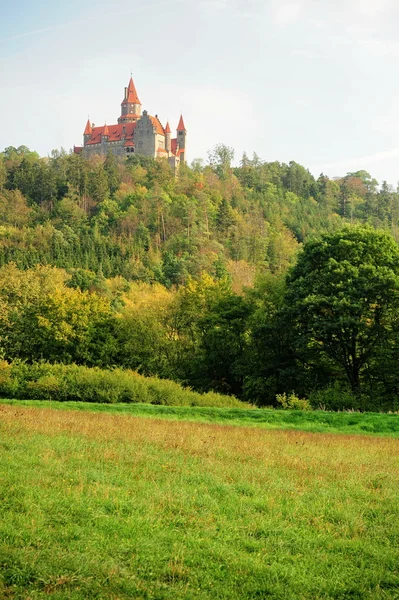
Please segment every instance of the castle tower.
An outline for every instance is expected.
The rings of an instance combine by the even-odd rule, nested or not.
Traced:
[[[169,153],[171,153],[171,132],[169,124],[169,122],[167,122],[165,129],[165,150]]]
[[[90,122],[90,119],[88,119],[84,132],[83,137],[84,141],[84,145],[86,145],[90,138],[92,134],[92,130],[93,130],[92,126]]]
[[[186,137],[186,130],[183,119],[183,116],[181,115],[177,128],[177,144],[179,145],[180,151],[180,158],[182,162],[185,162]]]
[[[121,104],[121,115],[118,119],[118,124],[137,121],[141,115],[141,103],[138,96],[132,77],[131,77],[127,88],[125,88],[124,98]]]

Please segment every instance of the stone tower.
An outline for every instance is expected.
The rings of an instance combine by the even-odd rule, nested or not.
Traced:
[[[171,151],[171,132],[169,124],[169,122],[167,122],[165,129],[165,149],[169,154]]]
[[[183,117],[181,114],[180,119],[177,128],[177,143],[179,147],[181,160],[183,163],[185,160],[186,137],[187,132],[184,124]]]

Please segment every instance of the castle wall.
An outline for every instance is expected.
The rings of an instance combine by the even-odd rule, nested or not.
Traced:
[[[113,142],[107,142],[103,141],[98,144],[86,145],[84,148],[84,154],[89,155],[107,155],[109,151],[110,151],[116,155],[119,156],[125,155],[124,140]]]
[[[160,148],[164,148],[165,150],[165,137],[164,135],[156,134],[156,149]]]
[[[176,176],[177,174],[180,164],[180,158],[174,155],[171,155],[168,159],[169,164],[173,171]]]
[[[144,111],[141,119],[137,123],[133,136],[135,145],[136,153],[155,157],[157,148],[156,144],[157,140],[157,136],[154,131],[154,126],[146,111]]]

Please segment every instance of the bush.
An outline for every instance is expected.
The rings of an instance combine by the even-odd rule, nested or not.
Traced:
[[[276,397],[277,403],[285,410],[299,410],[306,411],[313,410],[309,401],[305,399],[301,399],[292,392],[288,397],[285,392],[282,394],[277,394]]]
[[[360,410],[361,408],[362,400],[358,397],[354,396],[352,392],[347,388],[336,382],[334,384],[320,390],[312,392],[309,397],[310,402],[312,407],[318,409],[335,411],[346,410]]]
[[[21,399],[49,399],[59,401],[77,401],[107,403],[145,403],[162,405],[179,406],[250,407],[232,396],[226,396],[211,392],[202,394],[183,387],[175,382],[154,377],[145,377],[131,370],[90,368],[76,365],[52,364],[45,362],[29,364],[19,361],[12,362],[0,361],[0,396]]]

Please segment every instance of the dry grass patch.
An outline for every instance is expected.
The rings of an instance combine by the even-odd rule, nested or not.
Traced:
[[[399,598],[399,501],[399,442],[393,439],[359,436],[313,434],[294,431],[267,431],[258,429],[128,417],[118,415],[22,408],[2,405],[0,409],[1,542],[0,561],[4,596],[19,598],[144,598],[197,599],[266,598]]]

